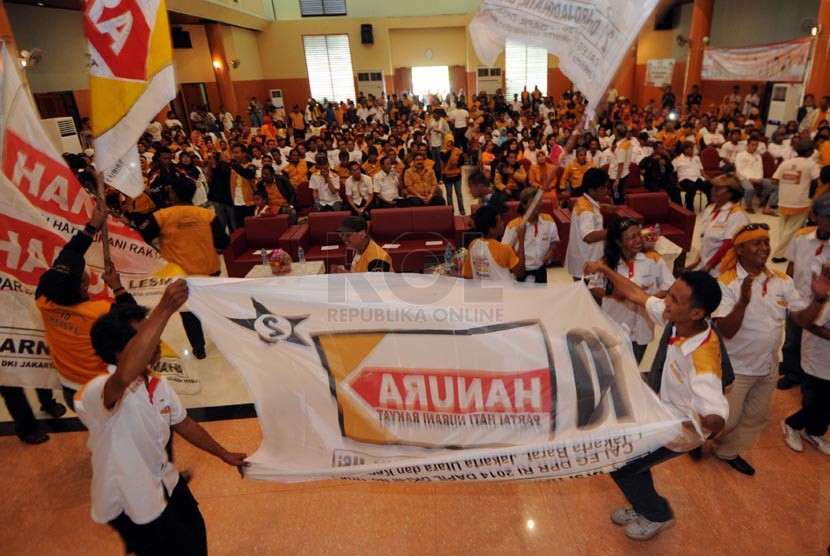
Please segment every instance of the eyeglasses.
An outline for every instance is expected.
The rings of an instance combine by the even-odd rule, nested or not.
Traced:
[[[736,235],[746,232],[753,231],[760,229],[767,231],[770,231],[770,226],[765,223],[757,222],[759,223],[751,223],[743,227]]]

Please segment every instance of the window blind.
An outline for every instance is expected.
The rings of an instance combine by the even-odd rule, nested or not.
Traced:
[[[518,94],[521,100],[521,92],[525,86],[530,93],[537,85],[543,94],[547,94],[548,60],[548,52],[542,48],[528,46],[508,39],[505,46],[505,62],[506,98],[508,102],[513,101],[513,94]]]
[[[305,17],[310,16],[337,15],[346,15],[346,5],[345,0],[300,0],[301,16]]]
[[[312,97],[319,101],[325,99],[336,101],[344,101],[350,99],[355,99],[354,76],[352,66],[349,39],[348,35],[314,35],[303,37],[307,70]]]

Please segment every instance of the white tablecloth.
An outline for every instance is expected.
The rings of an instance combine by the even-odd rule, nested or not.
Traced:
[[[677,245],[663,236],[659,236],[655,249],[661,256],[671,271],[674,267],[674,263],[678,256],[683,252],[682,248]]]
[[[284,274],[278,276],[290,276],[294,277],[299,276],[316,275],[325,273],[325,263],[322,261],[310,261],[303,263],[293,263],[290,273]],[[245,278],[258,278],[275,277],[270,268],[258,263],[246,274]]]

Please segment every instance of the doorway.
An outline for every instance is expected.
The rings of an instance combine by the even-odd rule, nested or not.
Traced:
[[[449,70],[448,66],[422,66],[422,67],[412,67],[412,92],[424,101],[429,95],[439,94],[444,98],[450,91]]]

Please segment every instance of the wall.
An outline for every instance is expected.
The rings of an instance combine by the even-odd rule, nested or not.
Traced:
[[[433,66],[466,66],[466,29],[462,27],[451,27],[447,28],[435,28],[427,30],[415,29],[389,29],[389,39],[391,46],[391,62],[393,69],[400,67]],[[428,48],[432,53],[432,58],[427,58],[425,53]]]
[[[727,47],[756,45],[790,40],[806,36],[808,32],[801,29],[801,23],[804,18],[816,19],[819,7],[819,0],[734,0],[715,0],[709,46]]]
[[[189,32],[193,49],[174,49],[173,54],[177,83],[190,83],[211,82],[216,81],[206,34],[203,25],[181,25],[182,29]]]

